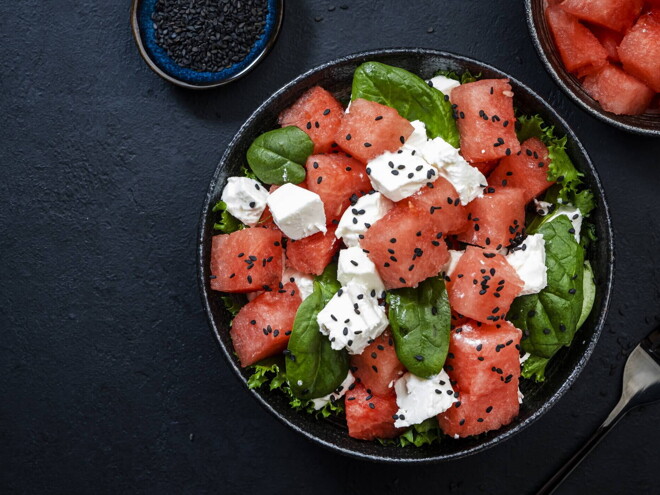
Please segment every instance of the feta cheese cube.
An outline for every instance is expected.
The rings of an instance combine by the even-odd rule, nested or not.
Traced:
[[[374,188],[393,201],[399,201],[412,195],[428,182],[433,182],[437,177],[437,172],[416,150],[404,147],[395,152],[386,152],[378,156],[369,162],[367,166],[367,172],[370,177],[371,183]]]
[[[226,203],[228,212],[243,223],[249,226],[254,226],[259,220],[266,206],[268,196],[268,192],[266,188],[255,180],[245,177],[229,177],[222,193],[221,200]]]
[[[427,379],[419,377],[409,372],[395,382],[396,402],[399,408],[394,425],[398,427],[405,427],[420,423],[425,420],[447,410],[457,399],[451,385],[449,377],[443,369],[440,373]]]
[[[445,268],[445,274],[450,278],[454,272],[457,265],[461,257],[464,253],[464,251],[452,250],[448,250],[450,257]]]
[[[413,132],[404,143],[403,148],[406,148],[412,150],[416,149],[420,146],[424,145],[428,140],[426,128],[425,124],[422,121],[416,120],[410,122],[414,129]]]
[[[384,216],[393,207],[393,203],[380,193],[375,191],[359,198],[355,204],[345,210],[340,220],[335,233],[337,238],[342,238],[345,245],[351,247],[359,245],[359,241],[368,228]]]
[[[360,247],[356,246],[341,250],[339,253],[337,277],[339,282],[344,286],[352,282],[361,286],[368,292],[374,291],[374,296],[378,297],[385,289],[384,285],[378,273],[374,264]]]
[[[287,266],[283,269],[282,283],[290,282],[295,283],[297,287],[302,300],[306,299],[313,291],[313,286],[314,278],[307,274],[298,271]]]
[[[545,262],[546,257],[545,248],[545,241],[542,234],[534,234],[527,237],[520,246],[513,249],[506,257],[507,261],[516,271],[518,275],[525,284],[520,295],[526,295],[538,293],[547,286],[547,268]]]
[[[444,95],[451,96],[451,91],[456,87],[460,86],[460,82],[450,78],[440,75],[434,77],[427,81],[431,87],[435,88],[441,91]]]
[[[574,235],[576,242],[580,243],[580,235],[583,218],[581,211],[578,208],[571,205],[563,205],[558,207],[546,221],[551,221],[555,218],[561,215],[564,215],[569,218],[573,225],[573,229],[575,230]]]
[[[287,237],[296,240],[309,236],[318,232],[327,232],[326,219],[322,201],[318,194],[293,184],[286,183],[268,196],[267,204],[270,209],[274,222]]]
[[[312,403],[315,410],[321,410],[324,406],[330,402],[334,402],[343,397],[349,388],[356,380],[350,370],[342,383],[331,393],[325,396],[316,399],[312,399]]]
[[[372,297],[360,284],[350,283],[339,290],[322,310],[318,313],[317,320],[321,333],[329,337],[332,348],[338,350],[346,348],[350,354],[360,354],[370,342],[381,334],[389,324],[384,307],[380,306],[376,297]]]
[[[458,193],[461,200],[461,204],[466,205],[471,201],[479,196],[483,195],[483,190],[487,185],[487,181],[485,177],[477,168],[472,166],[460,155],[458,150],[442,139],[438,137],[428,141],[424,145],[419,148],[419,152],[429,164],[433,165],[437,168],[439,175],[449,181],[454,187]]]

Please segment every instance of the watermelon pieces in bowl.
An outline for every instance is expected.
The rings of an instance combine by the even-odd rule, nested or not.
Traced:
[[[362,53],[332,61],[301,75],[264,102],[245,123],[228,146],[210,184],[200,223],[198,254],[199,283],[204,306],[213,331],[231,368],[262,406],[294,430],[325,447],[355,457],[386,462],[424,462],[445,460],[464,456],[489,448],[520,431],[549,409],[571,385],[584,366],[598,339],[608,308],[612,278],[613,245],[609,213],[597,173],[574,134],[552,108],[519,81],[485,64],[452,54],[422,49],[392,49]],[[525,201],[529,198],[514,193],[516,180],[509,187],[501,184],[512,173],[524,173],[532,159],[548,162],[543,147],[527,140],[532,136],[517,136],[520,153],[530,150],[532,157],[529,161],[508,159],[514,142],[500,150],[499,139],[488,144],[501,153],[491,170],[504,161],[497,175],[500,186],[491,192],[456,189],[450,184],[454,176],[433,179],[438,189],[421,182],[417,191],[402,199],[389,199],[382,193],[365,192],[362,180],[340,180],[350,192],[347,203],[324,185],[326,181],[342,177],[347,167],[361,175],[360,159],[341,147],[349,156],[330,162],[300,159],[313,172],[302,177],[294,166],[286,169],[297,185],[295,198],[314,208],[312,188],[338,210],[315,209],[329,223],[299,239],[288,239],[276,226],[287,213],[268,207],[257,224],[229,234],[236,239],[221,244],[233,247],[225,265],[212,264],[214,238],[219,236],[215,227],[231,227],[232,217],[223,213],[220,200],[228,177],[244,175],[245,156],[254,140],[278,127],[278,117],[312,88],[320,86],[345,107],[351,95],[351,84],[356,69],[370,60],[404,69],[428,80],[441,70],[482,75],[481,79],[507,79],[520,115],[534,115],[553,128],[558,136],[567,136],[565,152],[582,174],[584,185],[594,192],[595,207],[590,220],[598,240],[588,246],[588,258],[593,265],[597,287],[593,309],[571,345],[556,353],[545,369],[545,381],[520,380],[520,389],[525,398],[518,404],[518,357],[526,344],[522,321],[504,324],[480,310],[468,315],[450,315],[449,308],[437,303],[431,315],[442,319],[450,345],[437,351],[445,363],[443,372],[432,380],[453,409],[439,417],[430,418],[413,431],[405,423],[392,382],[406,384],[410,394],[426,380],[415,377],[434,364],[421,353],[403,352],[391,308],[418,296],[421,303],[451,299],[469,291],[453,282],[469,271],[458,261],[456,271],[445,280],[424,271],[445,273],[455,251],[466,247],[460,235],[475,222],[469,194],[504,196],[510,201]],[[340,297],[348,297],[361,309],[365,298],[373,297],[389,309],[390,326],[371,342],[366,342],[363,354],[337,361],[334,375],[343,381],[335,390],[333,378],[326,375],[311,385],[316,389],[343,396],[345,415],[310,414],[291,407],[292,396],[259,385],[282,366],[282,359],[303,363],[303,356],[291,351],[297,322],[310,307],[321,307]],[[374,250],[350,260],[380,264],[390,263],[384,286],[366,292],[349,288],[337,297],[343,279],[349,271],[366,283],[374,283],[368,271],[353,270],[343,254],[360,247],[339,247],[339,282],[327,273],[338,269],[332,263],[318,276],[321,266],[336,258],[337,243],[330,242],[332,234],[346,229],[341,220],[348,215],[348,226],[360,221],[364,203],[381,212],[367,223],[390,222],[392,227],[368,236]],[[475,249],[490,254],[476,273],[479,284],[489,285],[487,276],[511,289],[488,288],[484,307],[496,317],[510,302],[509,290],[519,293],[522,284],[489,238],[475,235]],[[516,206],[510,218],[501,218],[502,225],[515,231],[501,238],[518,246],[517,225],[524,221]],[[250,294],[250,303],[240,291],[253,286],[246,278],[255,269],[263,288]],[[390,134],[379,129],[378,139],[363,148],[381,147],[381,156],[388,152]],[[386,120],[387,113],[358,106],[358,115],[368,115],[376,124]],[[289,381],[291,393],[304,397],[311,387],[302,381]],[[305,105],[313,128],[319,119],[313,114],[337,107]],[[279,282],[269,279],[269,267],[278,263],[285,267]],[[286,256],[290,243],[296,247],[297,270],[292,270]],[[260,361],[258,375],[251,361],[281,350],[287,341],[285,356],[275,355]],[[400,121],[395,127],[406,142],[416,138]],[[361,316],[379,326],[384,320],[377,313]],[[563,230],[571,230],[569,217],[561,216],[557,219]],[[291,189],[291,185],[271,186],[269,195]],[[221,293],[211,287],[233,287],[236,282],[237,292]],[[254,229],[270,231],[249,236],[235,234]],[[417,257],[416,261],[403,265],[397,256]],[[465,371],[472,369],[482,378],[466,379]],[[305,153],[312,157],[320,151],[310,145]],[[250,346],[235,347],[238,335]],[[547,342],[542,338],[533,342],[542,350]],[[239,283],[229,276],[240,273],[245,279]],[[234,325],[228,307],[239,313]],[[506,294],[507,302],[497,303],[499,293]],[[298,370],[286,366],[287,375],[293,376]],[[509,312],[521,310],[515,299]],[[339,222],[333,223],[340,209],[345,209]],[[390,437],[381,443],[365,439]],[[458,146],[459,135],[447,137]],[[310,334],[320,344],[324,335]],[[425,118],[422,107],[416,109],[418,117]],[[404,441],[421,447],[401,447]],[[387,230],[401,232],[387,238]],[[442,438],[427,444],[420,440]],[[533,119],[523,123],[533,129]],[[491,228],[499,232],[499,220]],[[275,260],[282,249],[285,257]],[[380,297],[383,289],[387,291],[387,298]],[[219,275],[227,276],[227,281],[218,280]],[[407,273],[417,277],[406,281]],[[450,294],[442,296],[445,285]],[[222,271],[213,271],[215,266],[222,266]],[[531,178],[524,184],[537,184]],[[451,398],[445,391],[451,385]],[[331,142],[329,158],[335,148]],[[495,401],[494,390],[501,392]]]
[[[571,99],[594,117],[622,130],[645,135],[660,136],[660,111],[658,107],[660,68],[660,14],[657,3],[647,0],[525,0],[525,6],[528,25],[533,42],[545,68],[560,87]]]

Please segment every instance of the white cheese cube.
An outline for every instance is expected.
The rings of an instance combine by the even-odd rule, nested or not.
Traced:
[[[269,195],[267,203],[275,223],[286,236],[292,239],[297,240],[314,234],[318,232],[326,232],[326,219],[322,201],[318,194],[288,182]]]
[[[221,200],[226,203],[228,212],[243,223],[249,226],[254,226],[259,220],[266,206],[268,196],[268,192],[266,188],[255,180],[245,177],[229,177],[222,193]]]
[[[349,388],[356,380],[350,370],[342,383],[331,393],[325,396],[318,398],[312,399],[313,406],[315,410],[319,410],[323,408],[326,404],[332,401],[336,401],[345,395],[345,394]]]
[[[460,86],[460,82],[450,78],[440,75],[434,77],[427,81],[430,86],[441,91],[444,95],[451,96],[451,91],[456,87]]]
[[[424,145],[428,140],[426,128],[425,124],[422,121],[416,120],[410,122],[414,129],[412,134],[408,137],[403,146],[403,148],[412,149],[410,150],[416,149],[420,146]]]
[[[290,282],[295,283],[297,287],[302,300],[306,299],[313,291],[313,286],[314,278],[307,274],[298,271],[287,266],[283,269],[282,283],[286,283]]]
[[[437,172],[434,167],[428,164],[422,156],[413,149],[403,148],[395,152],[386,152],[376,157],[368,163],[367,170],[373,187],[391,200],[396,202],[410,196],[416,192],[424,185],[437,179]]]
[[[555,218],[561,215],[565,215],[572,222],[574,231],[574,235],[576,242],[580,243],[580,236],[583,219],[582,213],[578,208],[571,205],[563,205],[558,207],[546,221],[551,221]]]
[[[360,247],[356,246],[341,250],[339,253],[337,278],[340,283],[345,286],[352,282],[362,286],[364,290],[369,292],[374,291],[374,296],[378,297],[385,289],[384,285],[378,273],[374,264]]]
[[[466,205],[471,201],[479,196],[483,195],[483,190],[487,185],[487,181],[485,177],[477,168],[472,166],[460,155],[458,150],[442,139],[438,137],[429,141],[419,148],[419,152],[429,164],[433,165],[437,168],[439,175],[449,181],[454,187],[458,193],[461,200],[461,204]]]
[[[427,379],[419,377],[409,372],[397,380],[394,386],[396,394],[396,403],[399,408],[395,422],[395,427],[405,427],[420,423],[427,419],[447,410],[458,400],[451,385],[449,377],[443,369],[440,373]]]
[[[337,238],[342,238],[345,245],[350,247],[359,245],[359,241],[368,228],[384,216],[393,207],[393,203],[379,192],[373,192],[359,198],[355,204],[345,210],[341,218],[337,227],[335,234]]]
[[[360,284],[349,283],[346,287],[342,287],[319,313],[317,319],[321,333],[329,337],[332,348],[338,350],[346,348],[350,354],[360,354],[370,342],[381,334],[389,324],[384,307],[380,306],[376,297],[372,297]]]
[[[538,293],[547,286],[547,268],[545,262],[546,257],[545,248],[545,241],[542,234],[534,234],[527,237],[520,246],[513,249],[506,257],[507,261],[516,271],[521,280],[525,283],[520,295],[526,295]]]

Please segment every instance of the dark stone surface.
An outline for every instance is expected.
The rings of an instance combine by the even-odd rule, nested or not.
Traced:
[[[348,11],[333,2],[289,1],[282,36],[268,59],[243,81],[213,92],[192,93],[172,87],[155,76],[140,59],[129,33],[128,2],[25,2],[0,5],[0,105],[3,110],[0,185],[0,326],[2,330],[0,398],[0,489],[4,492],[52,492],[395,493],[419,490],[465,494],[530,493],[543,482],[604,418],[617,399],[625,353],[660,320],[659,205],[656,192],[660,182],[660,141],[622,133],[579,111],[547,77],[529,41],[522,6],[509,1],[415,2],[347,2]],[[360,462],[325,451],[292,433],[255,404],[232,375],[218,349],[203,314],[196,285],[195,241],[199,211],[215,164],[238,126],[269,94],[302,71],[336,56],[372,48],[407,45],[438,48],[482,59],[521,79],[547,99],[573,126],[600,171],[613,214],[617,238],[617,276],[610,318],[592,359],[572,390],[543,418],[511,440],[485,453],[452,463],[427,466],[389,466]],[[655,405],[630,413],[574,474],[558,493],[651,493],[657,491],[657,467],[660,460],[660,407]]]

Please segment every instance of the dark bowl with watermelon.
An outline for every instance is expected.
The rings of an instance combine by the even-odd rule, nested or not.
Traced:
[[[621,130],[651,136],[660,136],[660,112],[655,109],[636,115],[617,114],[603,109],[600,102],[592,97],[575,74],[566,69],[553,38],[546,15],[546,9],[550,4],[554,10],[559,1],[537,0],[525,0],[527,22],[534,45],[544,66],[559,87],[577,104],[591,115]],[[623,34],[590,23],[601,31],[594,31],[598,37],[597,42],[590,32],[574,34],[574,44],[580,48],[580,56],[588,58],[597,57],[593,52],[597,50],[613,50],[614,56],[608,56],[611,83],[597,91],[612,109],[634,106],[639,99],[647,101],[645,96],[640,94],[650,90],[621,70],[617,68],[620,63],[616,45],[620,43]],[[633,44],[628,49],[631,57],[645,65],[656,66],[650,59],[654,56],[642,45]],[[628,0],[611,0],[607,2],[609,9],[621,9],[625,11],[611,16],[614,24],[625,21]],[[588,8],[597,9],[601,8],[594,3],[591,8],[588,3],[583,3],[584,15],[583,20],[601,16],[603,11],[591,13]],[[651,105],[657,106],[657,93]],[[614,41],[606,39],[607,34],[615,37]],[[586,27],[581,27],[583,31],[588,31]],[[596,18],[595,23],[601,23]]]
[[[461,56],[429,49],[410,48],[377,50],[350,55],[324,64],[301,75],[276,92],[261,105],[243,125],[229,144],[213,175],[202,211],[198,242],[198,257],[199,283],[204,306],[212,329],[229,364],[240,380],[247,386],[252,371],[241,367],[233,347],[229,329],[231,318],[219,293],[212,291],[210,264],[214,221],[212,207],[220,197],[227,178],[240,173],[249,146],[258,135],[277,127],[279,114],[291,105],[305,91],[320,84],[344,103],[349,100],[353,73],[358,66],[367,61],[375,61],[406,69],[427,79],[440,70],[480,73],[487,78],[508,78],[515,94],[515,106],[524,114],[537,114],[568,139],[566,151],[583,175],[584,183],[595,193],[597,206],[592,218],[599,241],[590,246],[589,258],[595,266],[596,298],[593,310],[571,346],[560,351],[548,365],[545,382],[522,381],[521,389],[525,396],[519,415],[513,422],[497,430],[473,437],[418,447],[406,447],[358,440],[348,437],[345,422],[339,419],[323,419],[291,409],[287,396],[269,391],[267,387],[248,389],[259,403],[289,427],[315,442],[339,453],[373,461],[411,463],[442,461],[466,456],[491,447],[525,428],[550,409],[569,388],[583,369],[595,346],[604,324],[610,300],[614,266],[613,236],[609,211],[598,175],[586,152],[564,120],[534,92],[519,81],[489,65]]]

